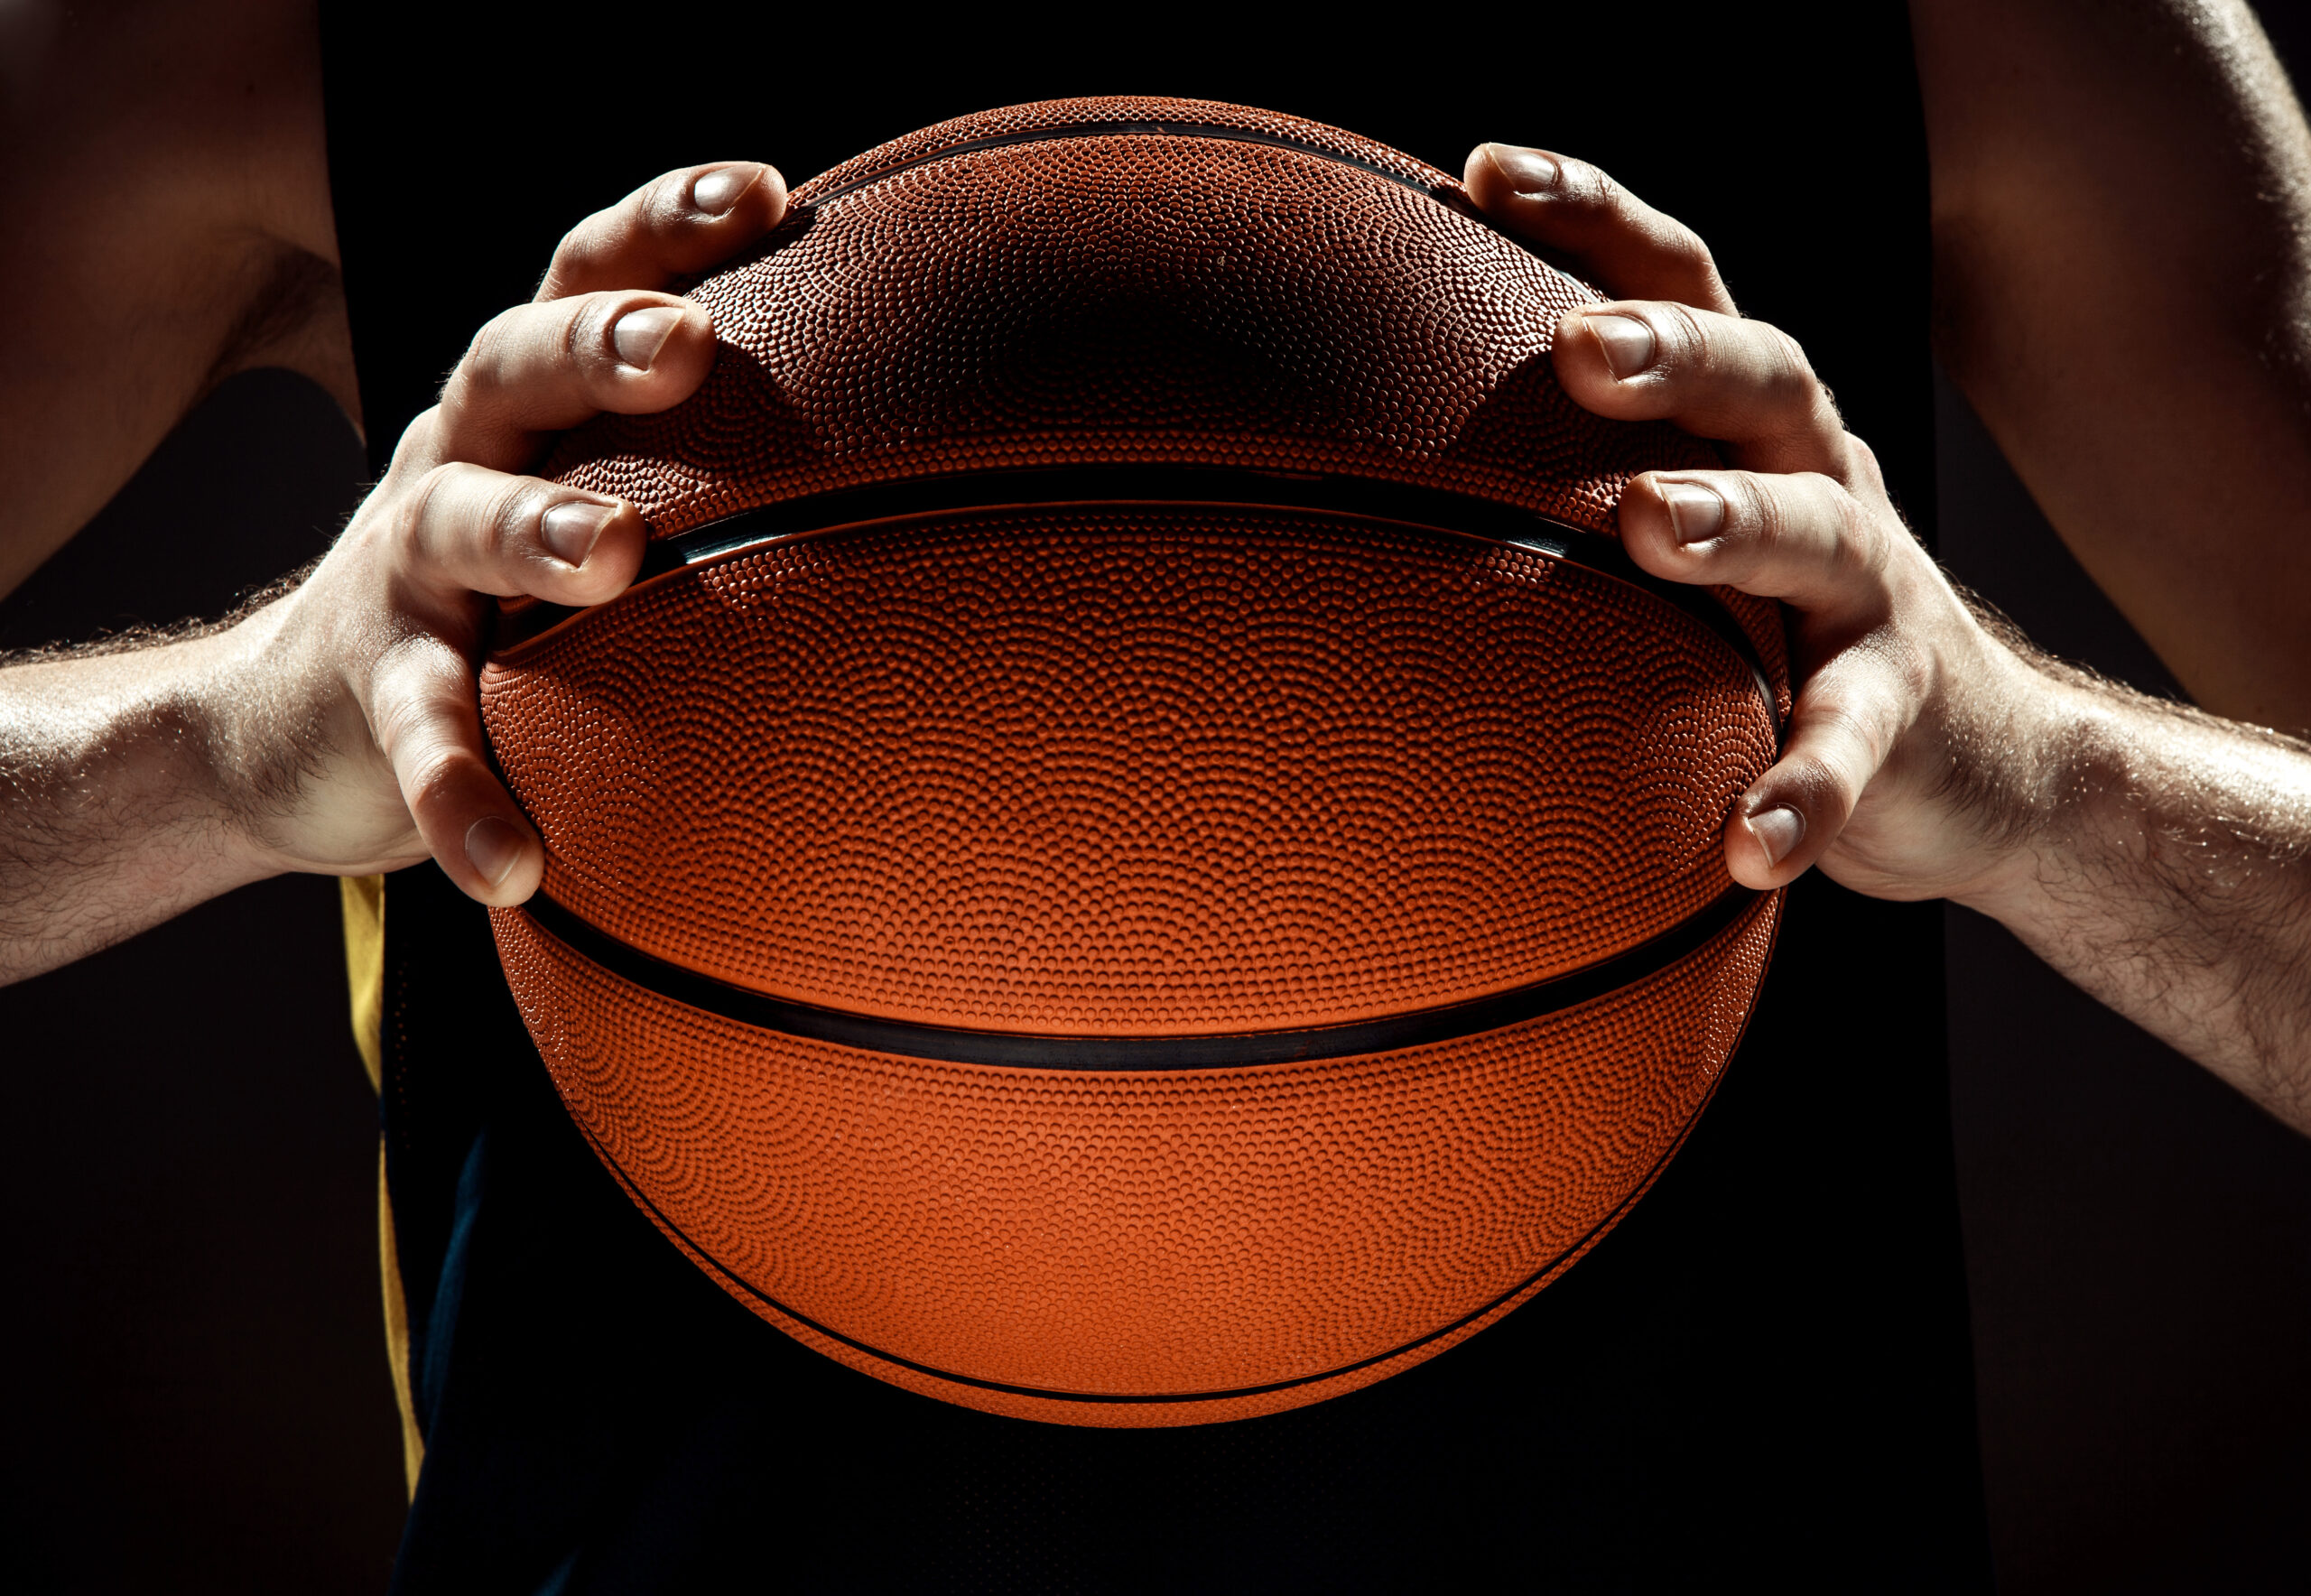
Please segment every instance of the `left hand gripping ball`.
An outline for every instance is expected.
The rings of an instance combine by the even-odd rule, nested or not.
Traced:
[[[1035,1419],[1121,1426],[1209,1423],[1306,1404],[1388,1377],[1476,1332],[1540,1290],[1627,1211],[1681,1143],[1738,1041],[1771,945],[1779,902],[1733,886],[1719,843],[1729,805],[1773,759],[1787,679],[1771,608],[1644,579],[1612,542],[1613,504],[1635,470],[1711,463],[1693,440],[1582,413],[1554,385],[1547,346],[1562,311],[1593,295],[1480,224],[1444,173],[1340,130],[1222,104],[1102,98],[992,111],[914,134],[816,179],[760,252],[696,286],[724,340],[705,389],[664,416],[603,419],[571,438],[552,469],[637,502],[654,529],[645,580],[598,610],[511,614],[482,683],[493,745],[549,848],[543,893],[494,919],[508,980],[571,1113],[632,1198],[706,1271],[766,1320],[843,1362],[939,1398]]]

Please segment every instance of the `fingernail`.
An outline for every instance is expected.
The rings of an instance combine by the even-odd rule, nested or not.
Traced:
[[[1643,371],[1654,362],[1657,347],[1653,331],[1646,321],[1619,314],[1585,316],[1584,322],[1599,341],[1610,372],[1618,379],[1625,380]]]
[[[1696,483],[1679,481],[1661,481],[1657,485],[1667,507],[1674,534],[1679,544],[1690,544],[1708,541],[1720,533],[1725,515],[1725,503],[1715,491]]]
[[[612,342],[622,362],[640,371],[647,371],[682,316],[680,311],[667,307],[654,307],[630,312],[620,319],[612,329]]]
[[[555,557],[574,567],[582,565],[614,511],[612,506],[580,502],[570,502],[552,506],[542,517],[541,539]]]
[[[720,216],[732,209],[741,196],[761,178],[766,169],[758,163],[745,162],[727,167],[701,175],[692,183],[691,197],[694,207],[707,215]]]
[[[464,840],[469,860],[491,887],[501,884],[522,858],[526,840],[519,829],[502,818],[491,816],[476,821],[469,828]]]
[[[1749,817],[1747,823],[1766,854],[1768,865],[1777,865],[1802,840],[1806,826],[1803,815],[1792,807],[1779,806]]]
[[[1484,147],[1487,156],[1510,182],[1515,192],[1521,198],[1544,199],[1553,196],[1558,186],[1562,171],[1558,162],[1541,151],[1488,143]]]

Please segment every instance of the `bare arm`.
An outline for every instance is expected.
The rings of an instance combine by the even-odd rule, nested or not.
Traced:
[[[1931,156],[1939,353],[2066,544],[2200,702],[2229,717],[2302,731],[2311,726],[2311,543],[2302,534],[2311,497],[2311,133],[2266,40],[2242,0],[1912,0]]]
[[[707,312],[655,287],[719,261],[775,224],[785,204],[778,174],[755,163],[719,163],[670,173],[575,229],[558,252],[538,302],[506,311],[478,335],[435,406],[404,433],[386,477],[311,576],[232,625],[157,646],[0,663],[0,982],[54,967],[241,883],[289,869],[364,874],[433,858],[469,895],[498,905],[526,898],[543,868],[536,834],[496,776],[483,746],[472,674],[491,598],[524,594],[574,607],[607,601],[638,569],[645,534],[632,506],[524,476],[550,437],[604,410],[630,413],[664,409],[692,394],[714,358]]]
[[[327,175],[315,11],[311,0],[14,0],[0,18],[0,300],[9,306],[8,358],[0,362],[0,478],[12,485],[0,528],[0,595],[10,590],[87,523],[209,388],[237,371],[265,364],[312,376],[358,420]]]
[[[270,800],[294,793],[315,728],[289,727],[284,736],[266,737],[265,646],[278,631],[278,614],[218,634],[92,657],[64,655],[0,670],[0,793],[5,793],[5,832],[0,835],[0,981],[65,962],[230,888],[271,873],[255,843]]]
[[[1890,507],[1873,455],[1851,434],[1794,342],[1737,314],[1701,241],[1582,163],[1486,147],[1470,161],[1471,191],[1501,224],[1576,257],[1592,279],[1652,295],[1573,311],[1559,326],[1554,360],[1569,394],[1592,410],[1618,418],[1664,418],[1720,442],[1731,469],[1642,475],[1622,497],[1620,529],[1634,560],[1663,579],[1734,587],[1787,605],[1798,691],[1781,758],[1737,803],[1724,832],[1728,868],[1747,886],[1778,887],[1814,865],[1853,889],[1892,899],[1948,896],[2000,919],[2059,970],[2304,1131],[2311,1125],[2311,751],[2286,738],[2144,698],[2048,660],[1955,591]]]
[[[1993,779],[1982,814],[2007,830],[2013,844],[2009,865],[1972,887],[1960,899],[2005,923],[2027,945],[2086,991],[2208,1068],[2282,1119],[2311,1132],[2311,748],[2278,736],[2194,713],[2080,676],[2053,662],[2033,661],[2034,681],[2018,697],[2011,729],[1971,755]]]

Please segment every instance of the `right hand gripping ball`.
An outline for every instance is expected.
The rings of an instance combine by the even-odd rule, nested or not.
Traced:
[[[1218,103],[1119,97],[1045,103],[964,117],[898,140],[816,179],[759,252],[697,284],[722,342],[704,390],[668,414],[600,420],[571,437],[552,469],[637,503],[654,532],[645,580],[592,611],[510,613],[482,682],[489,737],[550,853],[542,895],[494,918],[508,981],[571,1114],[636,1204],[735,1297],[809,1346],[900,1386],[1001,1414],[1105,1426],[1209,1423],[1303,1405],[1387,1378],[1477,1332],[1540,1291],[1629,1210],[1694,1125],[1741,1032],[1773,941],[1779,900],[1733,886],[1719,840],[1731,803],[1774,758],[1787,675],[1771,607],[1645,579],[1613,542],[1613,505],[1632,472],[1714,462],[1687,437],[1588,415],[1555,385],[1547,351],[1561,311],[1592,294],[1480,223],[1446,174],[1340,130]]]

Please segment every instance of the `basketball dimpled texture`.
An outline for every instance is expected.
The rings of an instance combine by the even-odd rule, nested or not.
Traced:
[[[483,713],[502,768],[547,841],[546,897],[640,956],[749,994],[898,1025],[1054,1039],[1237,1037],[1415,1016],[1572,976],[1694,924],[1728,893],[1719,832],[1731,802],[1771,762],[1788,688],[1771,608],[1724,593],[1725,626],[1589,565],[1375,511],[1182,500],[959,506],[860,518],[856,489],[1060,468],[1182,467],[1394,485],[1532,513],[1610,536],[1617,496],[1636,470],[1714,463],[1691,439],[1582,413],[1554,384],[1547,347],[1561,311],[1596,296],[1473,219],[1444,174],[1338,130],[1213,103],[1110,98],[1008,108],[910,135],[798,190],[794,217],[754,255],[696,285],[722,344],[703,391],[664,416],[605,418],[569,438],[551,467],[562,480],[634,499],[663,541],[746,511],[826,496],[825,530],[674,570],[497,654],[483,673]],[[1427,1358],[1525,1301],[1611,1227],[1682,1141],[1737,1042],[1770,948],[1778,898],[1759,897],[1666,964],[1582,1001],[1497,1026],[1341,1056],[1193,1068],[1051,1068],[958,1061],[792,1034],[701,1007],[602,966],[520,910],[494,914],[508,979],[566,1104],[628,1193],[708,1272],[766,1320],[856,1368],[951,1401],[1060,1423],[1157,1425],[1241,1417],[1333,1396]]]

